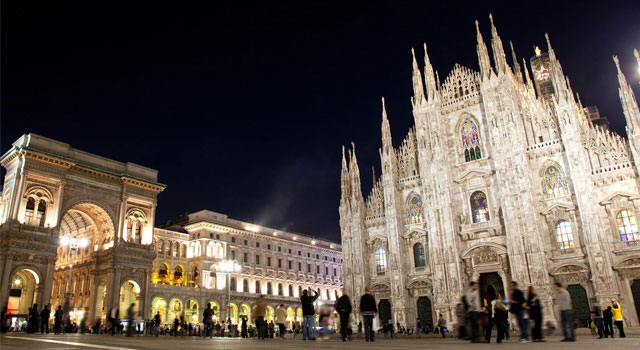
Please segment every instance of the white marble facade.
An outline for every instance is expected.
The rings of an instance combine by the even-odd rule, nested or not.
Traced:
[[[451,322],[455,322],[455,307],[470,279],[505,289],[510,281],[518,281],[522,287],[536,286],[543,299],[545,319],[555,321],[550,285],[556,280],[568,285],[581,318],[594,300],[609,305],[612,298],[620,300],[628,325],[639,325],[637,310],[640,300],[640,238],[636,221],[640,212],[638,169],[640,162],[640,113],[632,89],[618,66],[619,92],[627,124],[628,140],[593,124],[585,115],[585,110],[570,86],[547,36],[547,53],[538,51],[531,59],[532,79],[526,61],[519,62],[512,48],[511,66],[507,62],[502,42],[491,19],[492,66],[487,47],[476,22],[479,72],[456,64],[442,83],[430,63],[425,44],[424,70],[420,69],[413,54],[413,113],[415,124],[399,147],[393,147],[389,122],[383,100],[382,121],[381,172],[367,198],[363,197],[355,149],[343,154],[340,211],[340,222],[343,246],[344,289],[360,296],[366,287],[372,288],[378,300],[384,300],[383,313],[402,325],[413,326],[417,317],[434,321],[440,312]]]

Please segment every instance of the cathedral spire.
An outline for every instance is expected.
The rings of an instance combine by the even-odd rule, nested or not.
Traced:
[[[495,66],[496,71],[498,74],[506,72],[508,66],[506,62],[506,56],[503,47],[501,39],[498,33],[493,21],[492,14],[490,14],[489,17],[491,25],[492,39],[492,47]]]
[[[434,71],[432,66],[428,55],[426,43],[424,43],[424,54],[425,66],[424,71],[425,69],[425,77],[426,89],[429,103],[436,98],[438,86],[435,79],[434,75]]]
[[[520,83],[522,83],[522,78],[523,80],[522,74],[514,48],[513,44],[510,40],[509,45],[510,43],[513,65],[513,70],[515,75],[519,80]]]
[[[477,51],[481,75],[483,79],[490,77],[493,72],[491,66],[489,58],[488,51],[479,28],[479,23],[477,19],[475,22],[477,33]]]
[[[547,33],[545,33],[545,37],[547,42],[548,48],[549,66],[549,70],[555,93],[556,101],[567,100],[571,97],[572,98],[574,97],[569,94],[568,86],[561,66],[559,62],[556,57],[555,53],[551,45],[549,37]]]
[[[376,178],[375,167],[376,166],[372,165],[372,177],[373,187],[371,188],[375,188],[377,184],[376,182]]]
[[[617,55],[612,57],[616,65],[618,75],[619,87],[619,93],[623,110],[627,124],[627,129],[630,139],[635,132],[640,131],[640,111],[633,91],[628,83],[624,74],[622,73]]]
[[[342,148],[342,161],[341,182],[342,198],[348,197],[349,193],[350,193],[349,188],[350,183],[349,178],[349,172],[347,163],[345,155],[345,149],[343,145]]]
[[[361,183],[355,148],[355,143],[351,141],[352,149],[350,164],[350,170],[352,190],[352,195],[357,198],[361,198],[362,196]]]
[[[388,122],[384,96],[381,100],[382,102],[382,127],[381,125],[382,134],[383,152],[393,151],[392,142],[389,120]]]
[[[411,51],[413,60],[413,85],[414,95],[412,101],[414,107],[420,105],[425,104],[426,100],[424,93],[424,89],[422,80],[422,76],[418,65],[416,60],[415,53],[414,49],[412,47]]]
[[[638,64],[638,68],[640,72],[640,55],[638,51],[638,49],[634,49],[634,55]]]

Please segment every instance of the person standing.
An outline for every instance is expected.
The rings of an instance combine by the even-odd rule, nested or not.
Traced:
[[[247,338],[248,334],[247,319],[248,318],[244,317],[242,318],[241,329],[241,337],[243,338]]]
[[[540,298],[536,292],[536,290],[533,286],[529,286],[529,292],[527,295],[527,309],[529,312],[529,317],[533,322],[533,327],[531,330],[531,336],[535,342],[543,342],[544,340],[542,337],[542,308],[540,304]]]
[[[442,338],[446,338],[445,332],[446,334],[447,330],[447,324],[446,320],[442,314],[439,315],[438,326],[439,330],[442,336]]]
[[[127,327],[127,336],[130,336],[129,337],[133,335],[135,331],[135,303],[131,303],[127,311],[128,322]]]
[[[562,287],[562,284],[558,282],[554,282],[554,288],[555,292],[553,297],[555,301],[556,306],[560,314],[561,318],[561,322],[563,334],[564,338],[561,341],[575,341],[575,331],[573,323],[573,312],[570,295],[568,291]]]
[[[495,289],[493,285],[489,285],[483,297],[483,305],[485,309],[486,313],[487,320],[487,324],[485,328],[485,339],[488,344],[490,342],[492,330],[494,323],[492,308],[492,303],[496,297],[496,293]]]
[[[302,295],[300,298],[302,306],[303,316],[303,340],[309,339],[310,340],[315,340],[313,333],[313,329],[315,318],[315,311],[313,303],[319,296],[317,292],[310,289],[304,290]],[[312,297],[309,292],[311,290],[314,294]]]
[[[373,319],[377,311],[377,307],[375,297],[371,293],[370,288],[367,287],[365,290],[365,294],[361,297],[360,304],[360,314],[362,315],[364,323],[364,332],[366,341],[374,341]]]
[[[420,338],[421,336],[422,329],[422,325],[420,320],[418,317],[416,320],[416,327],[417,337]]]
[[[505,337],[505,328],[509,326],[507,324],[508,316],[508,312],[503,302],[502,297],[499,293],[496,293],[496,298],[492,302],[491,307],[492,313],[492,317],[496,326],[497,330],[497,337],[496,342],[500,344]]]
[[[592,304],[592,308],[591,315],[599,337],[597,338],[599,339],[603,338],[604,334],[603,312],[601,307],[597,300],[593,300],[595,301]]]
[[[40,328],[41,334],[44,334],[46,330],[46,334],[49,334],[49,328],[50,308],[51,304],[47,304],[43,309],[40,315],[41,319],[41,326]]]
[[[281,339],[284,339],[286,329],[285,322],[286,324],[287,312],[284,305],[285,304],[281,304],[276,311],[276,322],[279,328],[279,335]]]
[[[467,302],[469,306],[468,308],[468,312],[471,328],[470,326],[471,335],[470,340],[474,343],[478,343],[482,342],[480,334],[480,317],[482,312],[482,308],[480,302],[480,298],[478,290],[478,286],[475,281],[471,281],[469,285],[469,289],[465,296]]]
[[[63,311],[62,313],[62,307],[60,304],[54,314],[54,333],[56,334],[60,334],[61,332],[62,318]]]
[[[264,295],[260,295],[256,302],[256,307],[254,313],[256,327],[258,328],[258,339],[265,340],[266,330],[266,324],[265,320],[266,312],[266,301]]]
[[[613,324],[618,328],[619,332],[619,336],[622,338],[626,337],[625,332],[624,334],[623,317],[621,310],[621,307],[618,301],[612,300]]]
[[[118,327],[119,312],[119,308],[117,304],[115,302],[112,308],[109,313],[109,321],[111,325],[111,335],[114,336],[116,331]]]
[[[606,339],[609,335],[612,339],[614,337],[613,326],[613,312],[611,306],[608,306],[606,310],[603,311],[604,334],[604,336]]]
[[[159,310],[154,317],[154,333],[157,338],[159,335],[159,329],[161,322],[161,318]]]
[[[340,319],[340,328],[341,338],[343,342],[346,342],[347,336],[348,336],[347,331],[349,324],[350,313],[352,312],[352,305],[349,297],[347,291],[343,291],[342,296],[337,300],[335,308],[339,315]]]
[[[463,302],[457,303],[456,308],[456,316],[458,332],[458,339],[467,339],[467,331],[466,327],[467,321],[467,314],[466,305],[469,305],[465,302],[466,298],[463,294],[462,299]],[[424,331],[427,333],[427,330]]]
[[[37,331],[39,324],[39,320],[38,305],[37,303],[32,306],[29,312],[28,329],[28,333],[34,333]]]
[[[511,281],[511,288],[512,292],[510,301],[509,302],[511,305],[509,311],[515,315],[517,319],[518,326],[520,330],[520,342],[525,343],[529,342],[528,335],[528,321],[525,317],[526,300],[523,292],[519,289],[517,281]]]
[[[203,313],[204,332],[203,337],[208,337],[212,338],[213,322],[213,318],[214,312],[212,308],[211,307],[211,303],[207,303],[207,306]]]

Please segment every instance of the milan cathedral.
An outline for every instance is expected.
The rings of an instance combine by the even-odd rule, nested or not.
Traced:
[[[508,298],[510,281],[518,281],[521,287],[535,286],[542,299],[545,320],[556,320],[551,286],[556,280],[568,286],[577,320],[587,322],[591,303],[610,304],[612,299],[620,300],[628,324],[637,326],[640,309],[640,237],[636,220],[640,212],[640,185],[638,175],[640,160],[640,112],[633,91],[614,56],[619,84],[619,93],[626,121],[628,140],[608,130],[608,124],[593,107],[584,107],[572,89],[547,35],[547,52],[538,49],[529,62],[517,60],[511,44],[512,62],[508,64],[502,41],[490,15],[493,64],[476,20],[479,72],[456,64],[442,83],[431,64],[425,44],[424,67],[421,71],[413,53],[413,96],[411,100],[415,124],[397,149],[393,146],[387,114],[382,100],[382,146],[379,150],[382,171],[367,198],[363,197],[355,148],[342,157],[340,217],[344,259],[343,276],[345,290],[359,296],[369,287],[379,303],[379,321],[392,320],[411,327],[418,318],[425,324],[436,321],[439,314],[455,324],[456,307],[470,280],[480,281],[481,294],[490,284]]]

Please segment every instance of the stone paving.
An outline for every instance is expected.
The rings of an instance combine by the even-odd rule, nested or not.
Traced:
[[[634,333],[626,338],[602,339],[597,339],[590,335],[580,335],[577,342],[560,342],[560,336],[549,336],[546,343],[534,343],[520,344],[514,338],[501,344],[473,344],[453,338],[443,338],[432,336],[417,338],[404,336],[388,339],[379,336],[374,343],[368,343],[361,339],[355,339],[349,342],[342,342],[336,338],[320,341],[305,341],[289,338],[284,340],[274,339],[264,341],[222,338],[206,339],[191,337],[134,337],[99,335],[80,335],[76,334],[43,336],[39,335],[29,335],[22,333],[9,333],[0,337],[0,350],[16,349],[24,350],[37,349],[58,350],[91,349],[122,350],[181,349],[283,349],[281,350],[308,348],[319,349],[408,349],[444,349],[451,350],[476,348],[535,349],[621,349],[640,349],[640,336]]]

